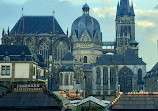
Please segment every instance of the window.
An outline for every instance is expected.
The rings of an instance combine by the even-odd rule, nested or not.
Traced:
[[[87,63],[87,56],[84,56],[84,63]]]
[[[33,74],[35,77],[35,67],[33,67]]]
[[[10,66],[2,66],[1,69],[1,75],[10,75]]]

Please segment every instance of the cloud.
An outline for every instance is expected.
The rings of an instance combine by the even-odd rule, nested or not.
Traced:
[[[156,10],[158,10],[158,5],[157,5],[153,8]]]
[[[144,27],[154,27],[155,25],[153,22],[149,21],[143,21],[145,20],[141,21],[137,20],[136,23],[141,26]]]
[[[29,0],[0,0],[1,1],[5,3],[12,3],[19,4],[23,4]]]
[[[153,43],[155,43],[156,45],[158,38],[158,37],[155,36],[150,39]]]

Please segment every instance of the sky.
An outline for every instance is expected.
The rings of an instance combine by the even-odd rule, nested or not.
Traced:
[[[100,24],[101,29],[103,36],[103,41],[114,41],[115,39],[115,26],[116,8],[118,1],[119,0],[0,0],[0,30],[2,33],[3,27],[6,31],[8,27],[8,25],[11,30],[18,20],[22,15],[22,6],[23,8],[23,14],[26,15],[43,15],[41,16],[48,15],[53,15],[52,11],[55,11],[55,17],[65,33],[68,27],[70,35],[71,31],[71,26],[74,20],[80,16],[82,15],[82,7],[86,2],[90,7],[90,15],[97,19]],[[158,39],[158,0],[133,0],[136,18],[136,39],[139,43],[139,57],[142,57],[144,62],[147,63],[147,71],[151,70],[151,69],[158,61],[157,41]],[[1,35],[0,33],[0,39],[2,36]],[[132,2],[132,0],[129,1]]]

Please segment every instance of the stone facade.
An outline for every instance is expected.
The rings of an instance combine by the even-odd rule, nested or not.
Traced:
[[[5,34],[5,30],[3,33],[2,44],[27,44],[33,53],[39,53],[42,55],[50,70],[50,78],[49,82],[51,90],[68,90],[70,89],[83,90],[85,95],[98,94],[98,95],[118,93],[119,89],[124,92],[127,92],[144,90],[144,77],[146,73],[146,65],[141,58],[138,57],[138,45],[139,43],[135,41],[135,16],[134,12],[133,5],[129,6],[129,0],[121,0],[118,4],[116,18],[116,41],[108,42],[102,41],[102,34],[99,22],[94,18],[90,16],[89,12],[90,8],[86,3],[82,8],[83,12],[82,16],[78,17],[73,23],[71,29],[71,34],[69,38],[65,35],[54,17],[28,17],[34,21],[32,24],[36,23],[37,20],[41,21],[38,25],[42,27],[38,29],[32,28],[33,26],[22,28],[27,25],[27,16],[22,16],[17,24],[10,33]],[[48,22],[47,27],[45,27],[45,24],[41,24],[43,20]],[[107,47],[111,46],[111,49],[104,49],[105,45]],[[112,55],[108,55],[108,53],[113,53]],[[21,24],[24,22],[24,26]],[[20,29],[17,29],[19,25]],[[30,31],[31,28],[34,31]]]

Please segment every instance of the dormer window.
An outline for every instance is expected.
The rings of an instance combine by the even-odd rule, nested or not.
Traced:
[[[4,61],[10,61],[10,57],[9,56],[5,56],[4,59]]]

